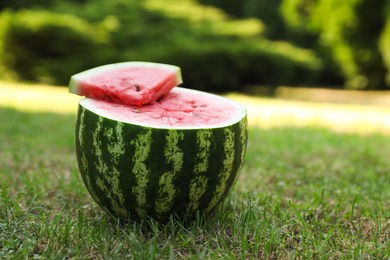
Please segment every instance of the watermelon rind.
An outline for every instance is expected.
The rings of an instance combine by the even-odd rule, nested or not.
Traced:
[[[212,127],[200,126],[179,128],[171,127],[160,127],[149,125],[142,125],[109,117],[103,111],[96,111],[86,99],[82,99],[79,103],[76,124],[76,152],[79,169],[83,180],[93,199],[106,211],[112,215],[124,219],[141,219],[149,217],[159,220],[165,220],[174,215],[182,219],[192,219],[198,214],[208,214],[213,212],[220,203],[230,192],[237,180],[244,162],[248,136],[246,110],[241,106],[237,104],[237,115],[230,122]]]

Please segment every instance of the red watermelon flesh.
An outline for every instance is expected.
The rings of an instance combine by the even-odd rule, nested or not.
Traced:
[[[214,128],[227,126],[237,122],[246,114],[245,109],[239,104],[223,97],[199,91],[184,88],[176,87],[163,97],[147,105],[139,107],[126,105],[86,98],[80,101],[80,104],[99,115],[107,118],[132,124],[142,125],[147,127],[160,128],[188,129],[207,128]]]
[[[94,68],[77,74],[71,77],[69,90],[73,93],[95,99],[135,106],[141,106],[154,101],[166,94],[174,87],[182,83],[180,68],[176,66],[164,64],[147,62],[125,62],[121,63],[111,64]]]

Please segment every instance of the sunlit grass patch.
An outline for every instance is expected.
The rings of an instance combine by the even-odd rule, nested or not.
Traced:
[[[377,133],[390,134],[390,107],[377,105],[347,104],[322,103],[303,101],[297,101],[259,97],[255,97],[243,94],[228,94],[227,97],[242,103],[248,110],[249,125],[262,128],[269,128],[281,126],[294,126],[298,127],[313,126],[328,128],[337,132],[362,133]],[[68,93],[67,87],[56,87],[41,85],[29,85],[0,82],[0,106],[13,108],[26,111],[51,112],[70,114],[75,114],[76,112],[78,101],[81,97]]]
[[[390,106],[351,104],[319,103],[315,102],[286,100],[280,99],[253,97],[241,94],[230,94],[229,97],[244,104],[248,111],[249,125],[265,128],[269,128],[281,126],[294,126],[299,127],[312,126],[328,128],[334,131],[339,132],[359,133],[363,134],[372,133],[377,133],[390,134]]]
[[[69,93],[67,88],[63,87],[56,87],[45,85],[31,85],[18,83],[2,82],[0,80],[0,107],[6,107],[13,108],[24,111],[37,112],[51,112],[64,114],[75,113],[77,108],[77,104],[80,97]]]

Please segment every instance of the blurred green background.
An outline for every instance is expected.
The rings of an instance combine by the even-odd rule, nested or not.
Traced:
[[[390,0],[177,0],[34,0],[0,1],[0,79],[44,83],[54,85],[67,85],[70,76],[85,69],[108,63],[133,60],[141,60],[174,64],[181,67],[186,87],[211,91],[239,91],[246,86],[257,85],[276,86],[280,85],[382,90],[390,87]]]

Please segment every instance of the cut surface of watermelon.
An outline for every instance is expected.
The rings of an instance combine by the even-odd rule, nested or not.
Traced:
[[[180,68],[172,65],[148,62],[124,62],[105,65],[81,72],[72,76],[69,85],[69,92],[90,98],[128,105],[137,106],[141,106],[154,101],[166,94],[174,87],[182,83]]]
[[[241,120],[246,114],[246,110],[240,104],[220,96],[186,88],[176,87],[163,97],[149,104],[140,107],[136,106],[131,106],[109,102],[89,98],[85,98],[80,101],[80,105],[97,114],[106,118],[127,123],[141,125],[146,127],[176,129],[190,129],[213,128],[222,127],[233,124]]]

